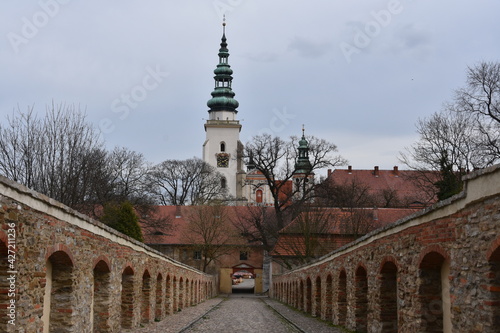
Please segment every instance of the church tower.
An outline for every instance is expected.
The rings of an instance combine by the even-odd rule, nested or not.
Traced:
[[[234,99],[235,94],[232,90],[232,76],[233,72],[228,63],[229,52],[227,46],[225,31],[226,22],[224,18],[223,27],[223,33],[218,54],[219,62],[214,72],[215,88],[211,94],[212,98],[207,102],[209,117],[204,126],[206,133],[206,139],[203,145],[203,160],[217,169],[223,176],[222,184],[233,198],[238,199],[242,199],[242,183],[245,173],[243,170],[242,155],[243,146],[239,139],[239,134],[242,127],[236,117],[238,111],[236,110],[239,105],[238,101]]]
[[[309,158],[309,144],[305,137],[304,130],[304,126],[302,129],[302,136],[299,142],[298,151],[298,157],[295,164],[295,170],[293,176],[292,176],[295,195],[297,199],[301,198],[307,193],[311,190],[314,185],[314,173]]]

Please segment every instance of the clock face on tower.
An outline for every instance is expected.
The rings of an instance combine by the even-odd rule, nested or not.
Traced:
[[[217,156],[217,167],[226,168],[229,166],[229,155],[225,153],[215,155]]]

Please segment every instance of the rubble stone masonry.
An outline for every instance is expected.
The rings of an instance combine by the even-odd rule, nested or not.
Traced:
[[[168,315],[181,309],[198,303],[217,294],[217,282],[215,278],[169,258],[141,243],[119,233],[101,223],[80,214],[55,201],[0,176],[0,332],[120,332],[124,329],[137,327],[153,321],[168,320]]]
[[[475,172],[467,176],[463,192],[430,208],[373,232],[353,243],[349,244],[310,264],[273,278],[272,295],[285,303],[346,328],[360,332],[499,332],[500,328],[500,166],[493,167]]]

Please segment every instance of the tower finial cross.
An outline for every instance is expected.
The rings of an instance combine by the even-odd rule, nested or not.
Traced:
[[[302,123],[302,127],[303,137],[304,135],[305,129],[305,125],[303,124]]]

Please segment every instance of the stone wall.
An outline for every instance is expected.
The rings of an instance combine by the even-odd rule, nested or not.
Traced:
[[[349,244],[310,264],[273,278],[272,296],[303,311],[349,329],[361,332],[498,332],[500,325],[500,165],[467,175],[464,191],[458,195],[414,215],[371,233],[353,243]]]
[[[171,259],[137,241],[123,235],[40,194],[0,177],[0,332],[119,332],[155,321],[168,319],[169,314],[202,301],[217,294],[217,286],[215,278]]]

